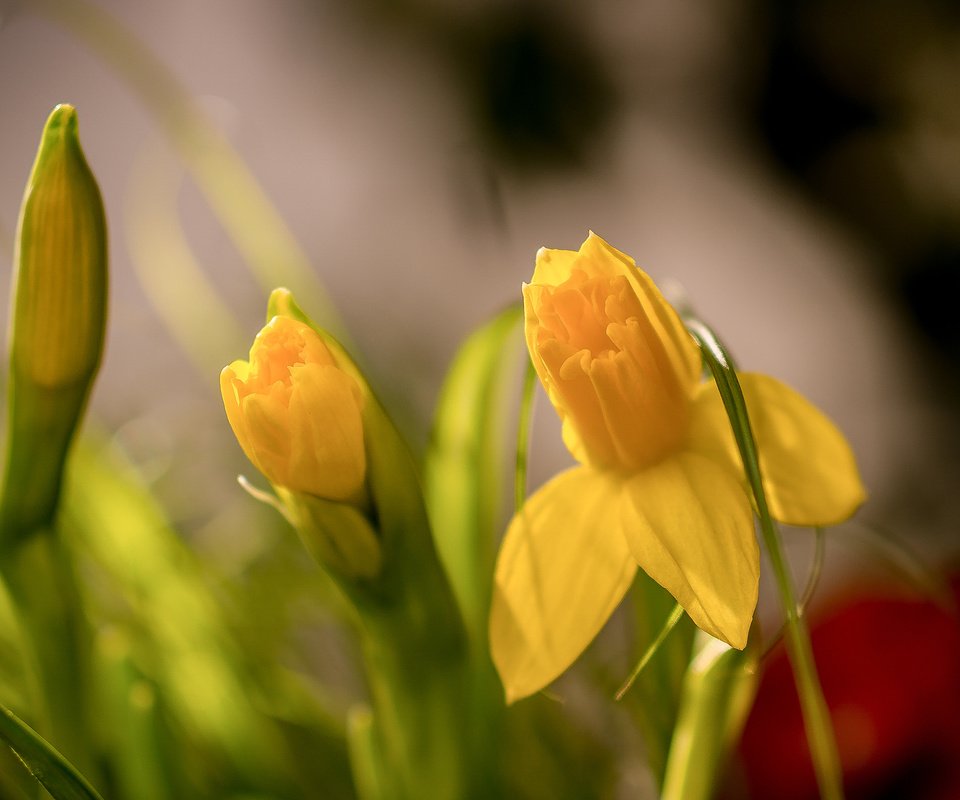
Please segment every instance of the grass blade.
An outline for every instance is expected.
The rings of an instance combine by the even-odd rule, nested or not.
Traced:
[[[55,800],[104,800],[101,796],[77,770],[50,744],[4,706],[0,706],[0,737],[20,759],[34,777],[39,781]]]
[[[504,437],[505,420],[504,395],[516,378],[520,351],[517,333],[521,312],[518,304],[504,311],[469,337],[461,347],[453,362],[441,392],[425,466],[425,478],[428,509],[440,553],[452,583],[470,632],[476,641],[485,642],[497,529],[506,489],[502,476],[505,460]]]

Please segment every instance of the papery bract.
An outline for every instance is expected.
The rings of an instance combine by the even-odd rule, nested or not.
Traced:
[[[561,474],[537,491],[510,523],[497,563],[491,619],[491,650],[510,701],[525,696],[551,682],[586,648],[627,591],[638,566],[673,594],[699,628],[737,648],[744,648],[758,596],[759,554],[741,463],[715,385],[701,382],[700,352],[677,314],[633,260],[591,233],[578,252],[540,249],[532,282],[523,288],[527,345],[536,370],[563,423],[563,440],[581,465]],[[773,514],[785,523],[826,525],[844,520],[863,502],[864,494],[850,448],[831,422],[795,392],[770,377],[745,374],[740,376],[759,447],[761,467]]]

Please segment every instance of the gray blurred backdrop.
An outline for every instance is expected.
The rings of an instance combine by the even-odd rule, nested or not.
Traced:
[[[464,335],[517,296],[539,246],[576,249],[591,228],[634,257],[658,282],[678,287],[727,341],[743,368],[771,373],[803,392],[832,416],[854,444],[871,497],[861,517],[904,538],[931,562],[957,555],[959,330],[955,309],[960,277],[960,21],[955,5],[925,0],[881,3],[660,0],[577,2],[459,2],[444,0],[96,0],[96,7],[130,30],[136,50],[153,53],[242,157],[288,225],[341,314],[359,356],[416,448],[422,450],[445,367]],[[106,200],[112,253],[111,315],[106,360],[91,404],[99,425],[116,434],[143,467],[180,527],[203,549],[242,560],[243,525],[252,505],[233,482],[237,472],[251,473],[224,420],[215,372],[196,368],[155,313],[150,293],[182,291],[174,240],[149,222],[177,217],[194,256],[237,319],[238,333],[213,339],[212,365],[244,356],[263,318],[266,297],[172,149],[156,113],[133,88],[138,64],[109,54],[61,16],[66,2],[5,3],[0,34],[0,262],[8,275],[18,206],[45,116],[57,101],[78,107],[82,140]],[[531,478],[539,483],[565,460],[552,410],[540,403]],[[834,546],[830,564],[864,563],[849,548]],[[151,292],[137,277],[150,260]],[[313,297],[300,295],[306,310],[319,311]],[[201,319],[189,336],[205,338]]]

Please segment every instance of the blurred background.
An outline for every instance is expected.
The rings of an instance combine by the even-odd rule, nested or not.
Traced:
[[[774,374],[801,391],[832,417],[851,440],[871,495],[861,522],[893,534],[929,568],[950,571],[960,550],[960,325],[960,8],[947,0],[892,0],[501,2],[434,0],[171,0],[164,3],[99,0],[87,7],[50,0],[0,5],[0,263],[9,275],[17,210],[44,119],[57,101],[77,106],[84,148],[105,196],[112,253],[111,315],[105,363],[91,402],[96,423],[116,436],[144,472],[176,525],[224,583],[242,582],[276,540],[262,533],[268,515],[235,486],[237,472],[251,473],[225,422],[216,384],[219,367],[244,354],[262,322],[269,280],[289,282],[306,310],[343,332],[417,450],[426,445],[431,413],[447,363],[465,334],[517,297],[539,246],[576,249],[590,228],[632,256],[660,283],[680,293],[722,334],[743,368]],[[856,536],[837,533],[828,546],[825,597],[837,596],[889,569]],[[566,459],[550,408],[540,404],[531,478],[535,486]],[[289,230],[257,214],[249,189],[216,155],[222,133]],[[801,577],[813,546],[806,532],[787,533]],[[258,278],[247,266],[259,251],[267,265]],[[320,285],[343,320],[328,316]],[[762,613],[776,617],[775,602],[765,597]],[[222,214],[246,221],[230,232]],[[211,210],[210,185],[222,206]]]

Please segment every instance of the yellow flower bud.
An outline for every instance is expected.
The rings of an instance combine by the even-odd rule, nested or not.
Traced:
[[[356,379],[339,367],[333,354],[316,332],[306,324],[287,316],[275,316],[258,334],[251,349],[249,361],[235,361],[221,372],[220,385],[228,420],[248,459],[275,485],[294,492],[304,493],[335,501],[359,502],[363,498],[366,469],[362,414],[365,397]]]

